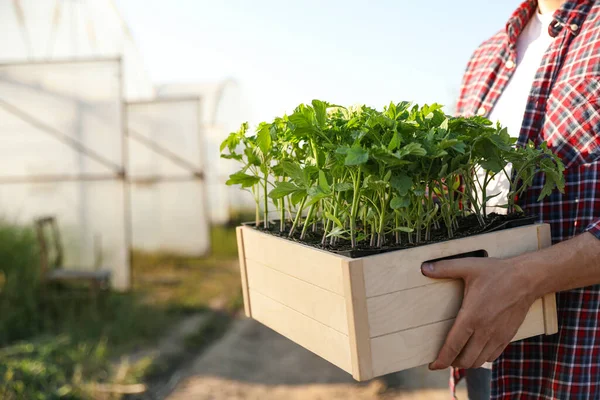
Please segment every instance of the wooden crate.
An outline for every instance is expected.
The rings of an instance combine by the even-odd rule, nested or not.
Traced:
[[[353,259],[320,250],[258,231],[246,226],[237,228],[238,245],[246,315],[262,323],[351,374],[355,379],[360,381],[432,362],[438,353],[460,307],[463,294],[463,283],[459,280],[433,280],[422,275],[420,268],[424,261],[482,250],[490,257],[506,258],[550,246],[550,229],[548,224],[537,224],[413,248]],[[545,334],[552,334],[558,331],[555,297],[553,293],[535,301],[514,340]]]

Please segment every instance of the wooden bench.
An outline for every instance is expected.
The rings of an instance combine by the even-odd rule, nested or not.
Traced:
[[[97,295],[100,290],[104,290],[110,288],[111,271],[106,269],[89,270],[69,269],[64,268],[63,263],[63,249],[59,231],[55,217],[43,217],[35,220],[35,225],[40,249],[41,279],[42,284],[47,284],[61,282],[83,282],[89,285],[90,291],[93,295]]]

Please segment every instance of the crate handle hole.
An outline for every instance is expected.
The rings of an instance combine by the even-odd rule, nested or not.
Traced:
[[[472,257],[481,258],[485,258],[489,257],[487,251],[483,250],[477,250],[475,251],[467,252],[445,257],[429,260],[425,261],[425,263],[431,263],[439,261],[455,259]]]

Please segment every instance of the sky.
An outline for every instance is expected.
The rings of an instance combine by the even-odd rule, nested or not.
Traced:
[[[243,117],[254,124],[291,111],[299,104],[316,98],[340,105],[366,104],[379,109],[391,101],[436,102],[450,106],[454,103],[465,66],[473,50],[483,41],[504,27],[509,16],[519,4],[521,0],[374,0],[370,1],[348,0],[115,0],[130,28],[145,62],[146,69],[154,83],[216,81],[232,77],[239,83],[241,96],[249,112]]]

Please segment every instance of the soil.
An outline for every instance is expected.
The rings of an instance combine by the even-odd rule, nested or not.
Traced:
[[[516,213],[507,215],[492,213],[487,216],[484,227],[479,224],[475,215],[471,215],[464,217],[459,217],[457,221],[460,228],[455,230],[452,238],[448,237],[447,230],[444,225],[439,229],[432,229],[429,241],[422,240],[418,243],[410,243],[406,233],[401,233],[400,243],[396,243],[390,234],[387,241],[381,248],[371,248],[367,240],[359,242],[353,249],[349,240],[340,239],[335,245],[321,245],[323,233],[322,224],[317,224],[314,230],[310,229],[303,240],[300,240],[300,228],[293,237],[288,237],[287,233],[280,233],[279,228],[279,220],[271,221],[267,230],[261,225],[257,228],[254,223],[245,223],[245,225],[269,234],[314,247],[323,250],[353,258],[363,257],[386,252],[416,247],[451,240],[532,224],[536,221],[535,217]],[[291,225],[286,223],[286,232],[288,232]],[[360,232],[363,229],[359,226],[356,230]]]

